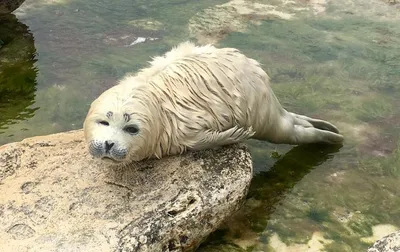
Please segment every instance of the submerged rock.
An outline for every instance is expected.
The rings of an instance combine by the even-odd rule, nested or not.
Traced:
[[[135,19],[137,20],[132,20],[127,23],[136,27],[141,28],[145,30],[149,30],[158,31],[162,29],[163,25],[162,23],[156,20],[150,19]]]
[[[291,1],[278,1],[273,5],[260,2],[245,0],[231,0],[229,2],[206,9],[199,12],[189,20],[188,29],[191,36],[196,38],[199,42],[204,44],[209,43],[215,43],[224,38],[228,34],[232,32],[246,32],[247,28],[250,23],[259,24],[261,20],[279,19],[288,20],[292,19],[294,17],[292,3]]]
[[[31,138],[15,143],[0,146],[0,192],[0,251],[189,251],[196,248],[207,235],[216,229],[228,217],[239,208],[246,196],[252,175],[252,160],[244,144],[169,157],[159,160],[150,160],[126,167],[108,167],[91,158],[86,149],[82,130],[68,132]]]

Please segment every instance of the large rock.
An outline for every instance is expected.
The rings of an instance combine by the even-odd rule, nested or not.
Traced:
[[[382,238],[377,241],[369,248],[368,248],[367,252],[396,252],[400,251],[400,230],[399,230]]]
[[[252,164],[250,155],[244,145],[237,145],[199,152],[138,163],[131,167],[117,168],[108,167],[91,158],[87,152],[82,130],[26,139],[21,142],[0,146],[0,252],[11,251],[59,251],[186,251],[195,249],[204,238],[218,227],[223,220],[239,208],[245,197],[252,175]]]

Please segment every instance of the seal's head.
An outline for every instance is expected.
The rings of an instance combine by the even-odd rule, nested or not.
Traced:
[[[159,128],[152,117],[153,113],[153,107],[151,103],[146,101],[146,95],[141,93],[139,88],[136,93],[132,91],[132,85],[119,84],[107,90],[98,97],[92,104],[83,125],[85,138],[88,145],[90,154],[94,157],[117,164],[122,164],[142,159],[152,146],[148,144],[155,141],[152,138],[158,134]]]

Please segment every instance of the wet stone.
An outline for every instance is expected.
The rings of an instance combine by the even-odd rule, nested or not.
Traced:
[[[30,138],[0,147],[0,160],[19,160],[17,167],[14,162],[6,162],[1,164],[0,190],[3,194],[0,198],[0,226],[9,228],[0,229],[0,251],[41,251],[44,247],[48,251],[105,251],[188,251],[196,249],[205,238],[219,227],[223,221],[239,210],[245,199],[252,176],[252,160],[246,146],[242,144],[198,152],[191,152],[178,156],[167,157],[160,160],[149,160],[125,167],[111,167],[93,159],[87,152],[82,130]],[[34,169],[29,166],[33,161],[36,165]],[[13,173],[3,172],[12,169]]]

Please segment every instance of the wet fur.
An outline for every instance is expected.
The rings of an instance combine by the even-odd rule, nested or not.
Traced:
[[[128,149],[128,154],[121,162],[137,161],[148,158],[155,158],[182,153],[188,150],[199,150],[239,142],[251,138],[275,143],[296,144],[323,142],[334,144],[343,142],[343,137],[335,126],[329,122],[286,111],[281,105],[270,87],[268,75],[263,71],[258,62],[247,57],[234,48],[216,48],[212,45],[196,46],[192,43],[184,42],[162,56],[153,58],[148,67],[133,75],[127,75],[115,86],[106,91],[93,102],[84,123],[85,137],[89,144],[108,140],[116,142],[116,147]],[[121,131],[127,124],[123,114],[130,116],[130,123],[138,126],[140,130],[136,136],[127,134]],[[110,126],[104,127],[98,124],[98,120],[110,120]],[[106,116],[107,112],[112,112],[112,119]]]

